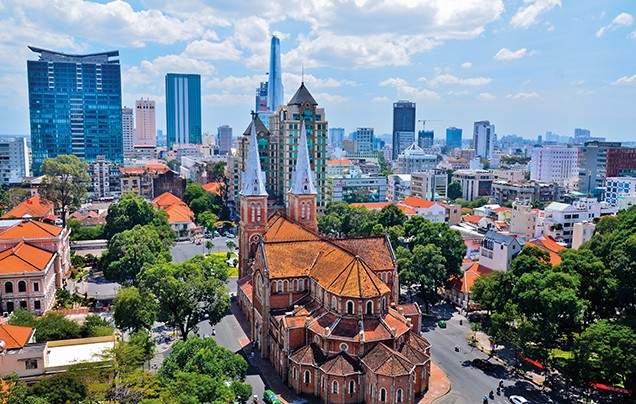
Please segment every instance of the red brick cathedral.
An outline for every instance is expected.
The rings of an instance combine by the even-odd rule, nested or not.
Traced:
[[[250,322],[253,339],[262,356],[271,362],[285,382],[298,393],[313,396],[329,403],[415,403],[415,398],[427,390],[430,372],[430,344],[420,335],[421,313],[416,304],[398,304],[399,284],[396,260],[388,237],[376,237],[345,239],[329,239],[318,234],[316,216],[316,191],[309,159],[305,123],[301,120],[298,152],[286,212],[268,212],[264,174],[261,170],[255,126],[252,122],[245,168],[241,175],[240,210],[240,273],[238,296],[240,305]]]

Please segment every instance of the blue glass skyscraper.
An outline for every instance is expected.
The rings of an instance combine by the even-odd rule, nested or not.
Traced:
[[[30,50],[39,54],[39,60],[27,60],[31,136],[33,168],[34,175],[40,174],[43,161],[61,154],[72,154],[88,161],[94,161],[98,155],[103,155],[108,160],[115,162],[123,162],[121,99],[121,77],[118,51],[114,51],[83,55],[70,55],[29,46]]]
[[[271,42],[269,71],[268,84],[268,107],[269,111],[276,111],[278,107],[284,104],[283,97],[282,71],[280,49],[280,40],[276,36],[272,36]]]
[[[455,148],[461,148],[462,144],[462,128],[450,127],[446,129],[446,147],[450,149]]]
[[[174,144],[202,144],[201,105],[201,77],[197,74],[182,74],[168,73],[165,78],[166,112],[167,146],[170,150]]]

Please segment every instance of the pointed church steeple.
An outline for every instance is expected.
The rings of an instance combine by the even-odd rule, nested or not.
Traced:
[[[313,182],[313,174],[311,170],[305,124],[303,119],[301,118],[299,143],[296,163],[289,192],[292,194],[301,195],[314,195],[317,193]]]
[[[256,133],[256,125],[255,118],[256,114],[252,112],[252,118],[249,143],[245,162],[245,166],[241,176],[241,185],[240,196],[267,196],[267,192],[265,186],[265,175],[261,168],[260,159],[258,149],[258,141]]]
[[[289,219],[313,231],[317,231],[316,203],[317,195],[313,175],[310,164],[306,130],[304,120],[301,114],[300,132],[297,157],[290,188],[288,194],[288,198],[287,215]]]

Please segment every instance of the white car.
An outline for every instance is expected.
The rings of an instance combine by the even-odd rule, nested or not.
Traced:
[[[512,395],[514,396],[510,396],[510,401],[515,404],[525,404],[530,403],[527,399],[522,396]]]

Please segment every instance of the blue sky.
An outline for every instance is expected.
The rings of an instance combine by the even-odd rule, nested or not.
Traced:
[[[442,137],[445,126],[463,127],[465,137],[471,136],[472,121],[488,119],[496,125],[498,135],[517,134],[528,138],[549,131],[571,136],[575,127],[589,127],[593,135],[618,140],[636,140],[636,0],[415,0],[299,1],[223,0],[206,2],[197,0],[171,1],[156,0],[96,2],[76,0],[0,0],[0,56],[0,134],[23,134],[29,131],[26,79],[26,60],[33,57],[26,45],[78,53],[120,49],[124,104],[133,106],[135,98],[150,97],[158,102],[157,128],[165,128],[163,76],[168,72],[202,73],[203,82],[203,130],[215,132],[220,124],[230,124],[238,134],[247,126],[257,84],[266,78],[269,38],[274,32],[281,37],[286,100],[299,85],[301,65],[305,65],[305,83],[324,108],[331,127],[343,127],[349,132],[359,126],[374,127],[377,134],[391,132],[391,103],[399,98],[416,101],[418,119],[436,120],[426,125]]]

